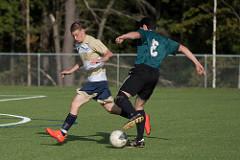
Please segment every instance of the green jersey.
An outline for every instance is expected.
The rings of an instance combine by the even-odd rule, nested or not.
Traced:
[[[137,32],[139,32],[141,36],[141,41],[139,45],[137,47],[137,57],[135,63],[136,64],[144,64],[150,66],[154,68],[158,68],[159,70],[160,65],[165,57],[166,57],[170,54],[175,54],[175,53],[178,49],[180,44],[176,42],[153,31],[146,31],[142,29],[137,30]]]

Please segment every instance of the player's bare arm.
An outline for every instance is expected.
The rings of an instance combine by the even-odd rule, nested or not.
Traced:
[[[80,65],[78,64],[76,64],[70,68],[66,69],[61,72],[61,76],[63,79],[65,75],[67,75],[71,74],[80,68]]]
[[[189,58],[195,65],[196,70],[199,75],[203,75],[205,74],[205,70],[203,66],[201,64],[189,49],[183,45],[180,45],[178,51],[181,52]]]
[[[131,32],[124,34],[116,38],[115,40],[117,44],[121,44],[124,40],[129,39],[140,39],[141,37],[140,33],[138,32]]]
[[[109,60],[113,55],[113,53],[112,52],[108,50],[101,58],[99,58],[91,60],[91,63],[95,64],[96,63],[105,62]]]
[[[102,62],[105,62],[109,60],[113,55],[113,53],[112,52],[108,50],[101,59]]]

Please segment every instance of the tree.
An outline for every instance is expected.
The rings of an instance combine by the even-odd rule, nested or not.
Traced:
[[[73,39],[69,30],[71,25],[75,20],[75,0],[66,0],[65,5],[65,31],[64,36],[63,49],[63,53],[65,54],[72,53],[73,51]],[[73,61],[71,57],[67,56],[63,56],[62,63],[63,61],[63,67],[65,68],[70,66],[73,65]],[[74,76],[69,76],[64,79],[64,81],[65,85],[69,86],[73,84],[74,80]]]
[[[79,19],[87,28],[87,33],[100,39],[115,53],[135,52],[134,42],[126,43],[120,46],[114,44],[114,39],[122,33],[136,29],[135,22],[144,16],[149,16],[157,20],[157,31],[169,37],[186,45],[195,53],[212,53],[212,35],[213,1],[204,0],[200,1],[186,0],[177,0],[173,1],[169,0],[131,0],[127,1],[105,0],[98,1],[96,0],[54,0],[50,1],[46,0],[30,0],[30,30],[31,34],[30,39],[31,52],[66,53],[72,53],[73,47],[73,40],[70,34],[69,28],[72,22]],[[25,38],[26,40],[26,15],[24,5],[26,0],[1,0],[0,11],[0,52],[27,52]],[[240,25],[239,0],[218,0],[216,43],[217,41],[216,54],[239,54],[240,46]],[[9,70],[12,75],[13,79],[12,83],[21,81],[27,84],[27,72],[23,69],[27,68],[25,58],[8,60],[1,57],[0,61],[1,69]],[[73,65],[71,57],[66,55],[62,60],[57,56],[56,62],[45,56],[43,61],[41,61],[41,68],[55,81],[61,84],[61,80],[59,76],[60,69]],[[67,77],[67,85],[73,84],[74,77]],[[42,80],[44,84],[51,84],[46,75]],[[32,82],[35,82],[36,73],[32,72]],[[33,72],[37,67],[33,60],[32,65]],[[53,15],[56,21],[51,21],[49,14]],[[126,64],[132,60],[126,59]],[[13,71],[17,68],[19,74]],[[50,67],[56,63],[56,67]],[[0,75],[4,75],[6,73],[0,73]]]

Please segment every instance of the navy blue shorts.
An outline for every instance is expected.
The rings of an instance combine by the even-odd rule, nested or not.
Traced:
[[[96,95],[92,98],[95,100],[101,100],[103,101],[109,98],[110,96],[111,98],[111,93],[108,86],[108,82],[106,81],[101,81],[97,82],[87,82],[78,90],[81,91],[85,92],[89,95]]]

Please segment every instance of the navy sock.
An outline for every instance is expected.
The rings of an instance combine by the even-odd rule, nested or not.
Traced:
[[[65,133],[62,131],[62,132],[64,136],[66,133],[71,127],[77,118],[77,115],[72,115],[74,114],[69,113],[64,122],[62,126],[62,129],[63,130],[67,131]]]
[[[139,141],[143,139],[144,132],[145,122],[145,111],[144,110],[140,110],[136,112],[139,113],[143,116],[144,116],[144,120],[140,123],[137,124],[137,140]]]

